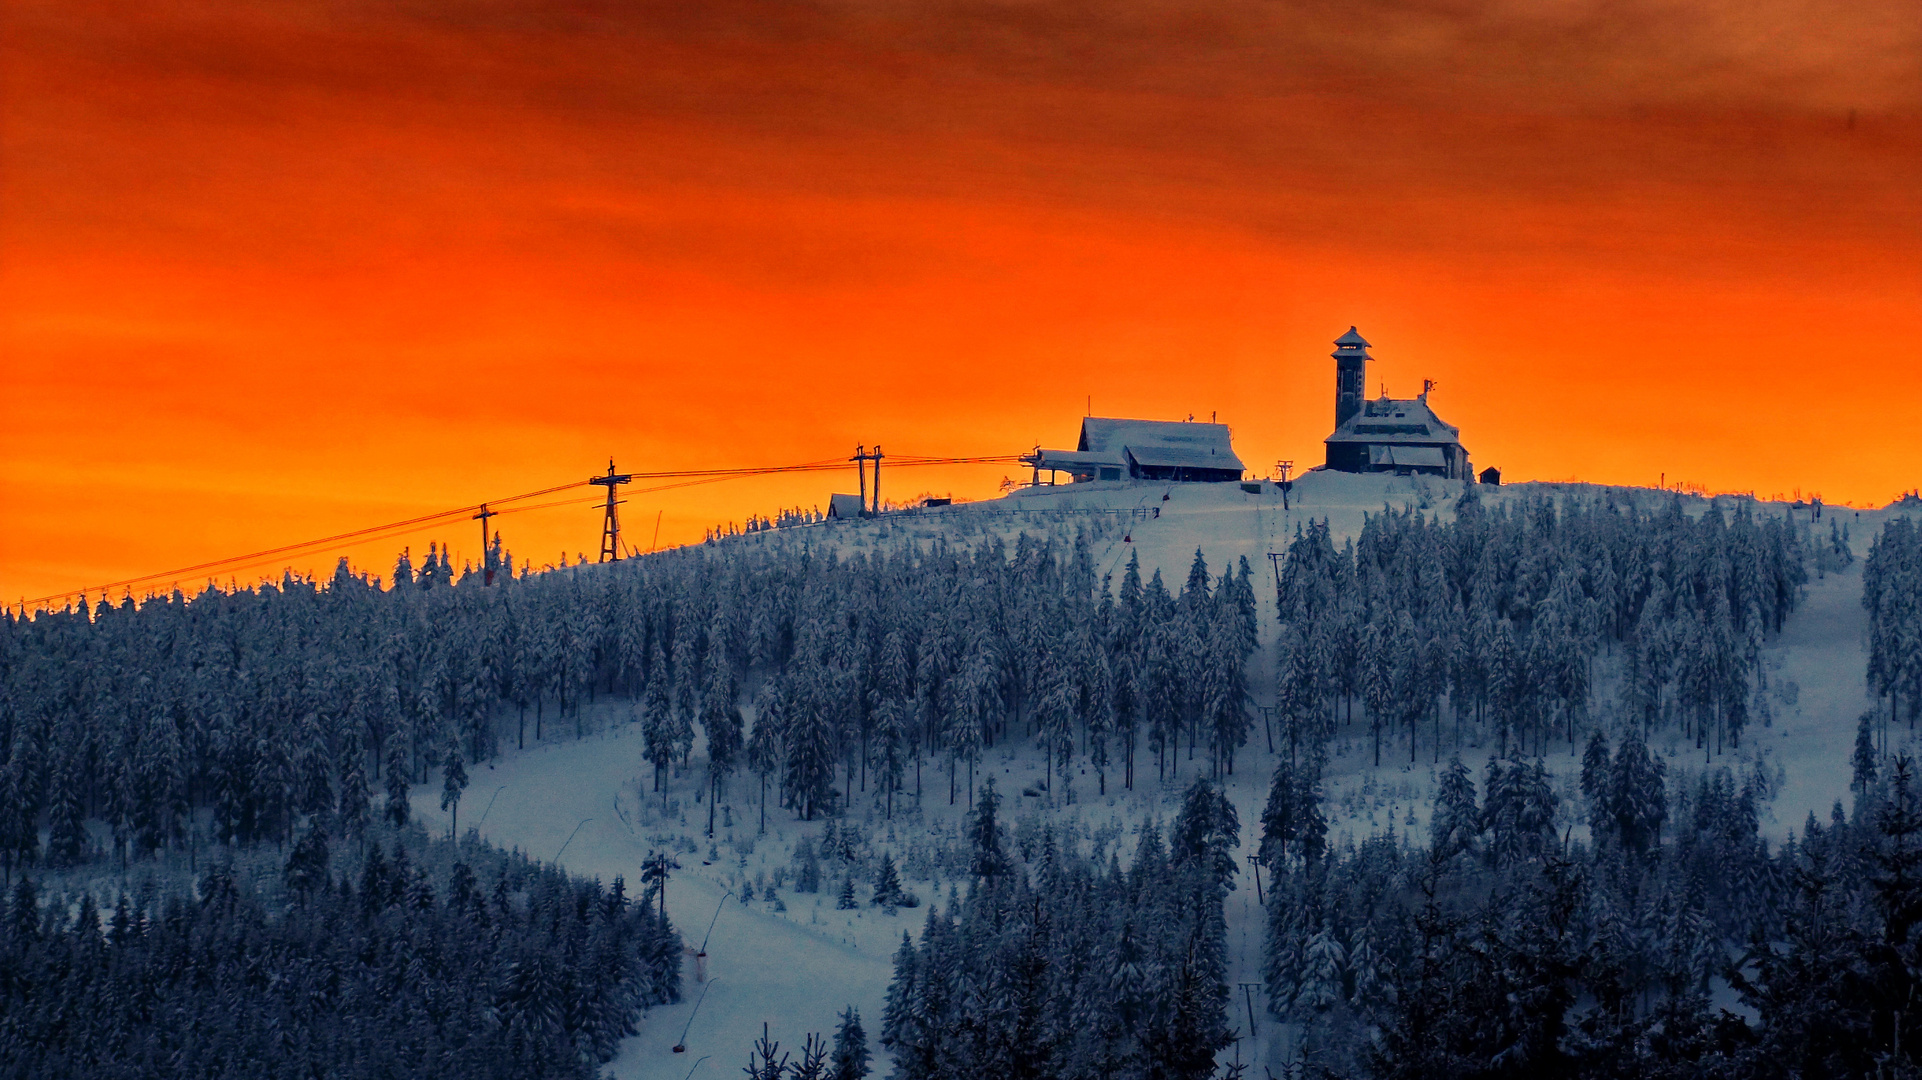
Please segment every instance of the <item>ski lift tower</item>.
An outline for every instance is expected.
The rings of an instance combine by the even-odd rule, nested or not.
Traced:
[[[599,562],[619,561],[619,530],[617,507],[622,500],[616,500],[616,486],[632,482],[632,475],[617,473],[611,456],[607,473],[603,476],[590,477],[589,484],[606,487],[607,491],[604,512],[604,525]]]

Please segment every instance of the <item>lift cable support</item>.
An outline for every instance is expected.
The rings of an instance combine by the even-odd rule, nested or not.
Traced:
[[[606,493],[603,533],[599,558],[599,562],[619,561],[621,557],[619,549],[619,530],[617,507],[623,500],[616,500],[616,486],[629,484],[633,478],[632,474],[617,473],[613,460],[610,456],[607,474],[590,478],[586,483],[606,487]]]
[[[1283,563],[1287,556],[1286,552],[1268,552],[1267,556],[1274,573],[1278,610],[1282,609],[1285,598],[1283,579]]]
[[[488,522],[490,518],[498,516],[498,512],[489,509],[487,503],[483,502],[478,513],[474,514],[473,518],[481,523],[482,552],[481,556],[485,585],[493,586],[496,569],[490,554],[490,544]]]
[[[857,464],[859,491],[864,514],[868,516],[878,515],[881,509],[880,490],[880,480],[881,462],[884,456],[878,443],[871,452],[866,450],[864,445],[857,445],[856,454],[849,459]],[[874,478],[872,500],[870,504],[866,479],[865,463],[872,461]]]

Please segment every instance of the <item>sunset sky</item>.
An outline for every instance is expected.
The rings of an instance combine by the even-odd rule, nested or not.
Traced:
[[[1354,323],[1376,345],[1369,389],[1411,396],[1425,376],[1475,459],[1516,479],[1673,482],[1881,504],[1922,482],[1922,24],[1909,1],[1450,0],[942,3],[134,3],[0,1],[0,599],[8,603],[563,483],[606,466],[652,470],[807,462],[879,441],[892,453],[982,456],[1071,443],[1090,394],[1097,414],[1225,420],[1252,471],[1317,462],[1332,419],[1332,340]],[[806,474],[632,495],[628,536],[685,542],[711,525],[853,489],[849,475]],[[598,546],[598,512],[564,506],[499,518],[509,548],[538,565]],[[988,497],[1018,468],[995,465],[891,472],[885,493]],[[471,557],[479,529],[468,521],[347,551],[383,575],[400,547],[443,538]],[[292,563],[324,571],[340,550]]]

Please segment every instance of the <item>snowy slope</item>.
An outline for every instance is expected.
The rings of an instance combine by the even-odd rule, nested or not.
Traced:
[[[562,738],[475,771],[460,820],[491,841],[605,880],[624,874],[633,886],[647,852],[680,843],[667,906],[691,947],[699,945],[718,909],[701,982],[691,957],[685,970],[687,1001],[652,1011],[609,1070],[616,1077],[736,1076],[763,1024],[788,1048],[809,1032],[831,1033],[840,1009],[858,1007],[872,1041],[878,1032],[892,953],[904,929],[918,935],[925,912],[835,911],[836,880],[814,895],[780,889],[783,914],[762,898],[743,906],[731,889],[787,865],[794,840],[823,830],[774,806],[767,836],[757,836],[754,778],[737,779],[727,802],[734,824],[705,839],[706,807],[694,804],[702,754],[697,745],[692,773],[670,781],[665,817],[624,704],[601,706],[602,732],[577,742]],[[857,548],[917,536],[1042,528],[1039,511],[1120,510],[1094,550],[1097,569],[1118,576],[1131,550],[1177,588],[1198,546],[1216,574],[1244,556],[1255,566],[1266,636],[1275,607],[1265,555],[1283,548],[1300,523],[1327,518],[1338,545],[1386,504],[1450,515],[1458,485],[1391,477],[1312,473],[1297,482],[1287,511],[1271,484],[1252,495],[1236,485],[1095,484],[1014,491],[1008,498],[888,521],[807,526],[808,542]],[[1778,838],[1845,795],[1855,719],[1867,706],[1860,565],[1817,582],[1765,658],[1778,703],[1770,727],[1754,726],[1740,756],[1717,758],[1717,767],[1761,756],[1783,781],[1767,831]],[[1205,766],[1183,761],[1179,775],[1157,783],[1151,757],[1129,793],[1111,776],[1107,797],[1097,795],[1094,775],[1074,777],[1072,805],[1020,794],[1042,775],[1038,751],[1000,746],[983,758],[1007,799],[1005,818],[1017,829],[1075,821],[1091,832],[1105,827],[1124,856],[1144,818],[1171,819],[1179,794]],[[1424,827],[1435,774],[1432,746],[1421,745],[1411,766],[1405,740],[1374,769],[1360,729],[1338,736],[1327,784],[1333,839]],[[864,801],[856,812],[876,846],[901,858],[909,843],[953,829],[967,805],[948,806],[945,775],[930,764],[920,813],[898,804],[892,825]],[[1258,727],[1226,788],[1241,814],[1244,855],[1251,849],[1273,761]],[[1261,910],[1247,873],[1227,906],[1236,981],[1259,982],[1262,940]],[[1278,1067],[1280,1042],[1259,987],[1235,993],[1234,1023],[1245,1030],[1251,1006],[1259,1038],[1227,1054]],[[1518,485],[1480,491],[1487,503],[1593,488],[1577,485]],[[1250,667],[1251,688],[1258,703],[1272,697],[1272,671],[1265,650]],[[1675,776],[1702,765],[1698,750],[1660,743]],[[422,788],[414,806],[422,820],[446,828],[436,789]],[[909,889],[943,904],[952,882],[908,879]],[[1558,751],[1548,763],[1571,793],[1577,756]],[[1883,511],[1850,519],[1860,553]],[[1462,754],[1477,770],[1488,749],[1470,744]],[[753,534],[727,543],[763,543],[769,534]],[[672,1053],[685,1027],[687,1054]]]

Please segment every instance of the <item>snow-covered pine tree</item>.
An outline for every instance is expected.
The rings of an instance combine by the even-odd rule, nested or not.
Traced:
[[[768,780],[785,762],[785,714],[784,685],[777,675],[765,681],[757,695],[755,722],[746,752],[749,764],[760,780],[760,833],[765,834]]]
[[[813,820],[817,814],[830,811],[837,801],[834,784],[835,746],[833,724],[817,685],[815,692],[799,695],[790,712],[784,778],[784,787],[788,804],[798,811],[804,820]]]
[[[871,1056],[858,1012],[851,1004],[840,1016],[840,1022],[835,1033],[830,1080],[864,1080],[870,1071],[869,1064]]]
[[[404,741],[397,736],[388,741],[386,760],[384,764],[386,798],[383,815],[386,820],[397,827],[406,825],[410,815],[408,766]]]
[[[880,866],[877,870],[871,902],[875,906],[883,907],[889,914],[894,914],[902,899],[903,889],[895,864],[890,853],[884,853]]]
[[[443,787],[440,804],[443,811],[450,813],[449,839],[457,839],[458,806],[465,789],[469,783],[469,778],[465,770],[459,739],[449,737],[442,761],[443,775]]]
[[[1878,774],[1878,756],[1876,752],[1873,728],[1874,715],[1866,712],[1859,718],[1854,748],[1851,758],[1852,774],[1850,789],[1860,797],[1867,796],[1875,787]]]
[[[1009,867],[1007,858],[1003,851],[997,815],[999,801],[993,778],[989,777],[982,785],[970,815],[968,833],[971,846],[970,873],[974,877],[991,879],[1007,873]]]

